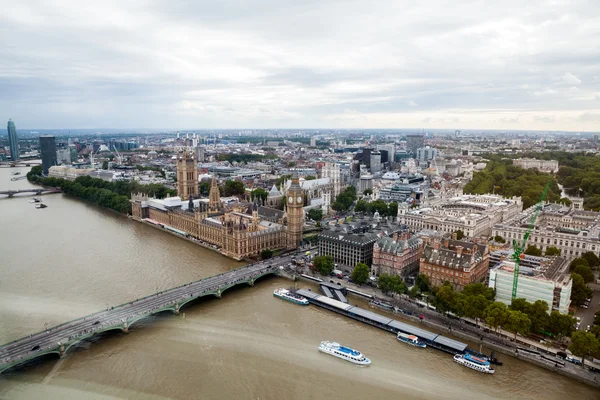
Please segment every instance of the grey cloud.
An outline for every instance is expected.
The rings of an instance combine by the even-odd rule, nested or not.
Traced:
[[[582,116],[600,114],[598,102],[600,59],[600,39],[592,34],[599,12],[595,2],[556,2],[507,0],[501,4],[485,1],[456,1],[450,6],[442,0],[419,3],[409,2],[334,0],[292,2],[273,0],[178,1],[174,2],[133,0],[128,2],[107,0],[82,7],[79,2],[55,4],[23,0],[0,15],[0,39],[5,46],[0,64],[0,108],[23,127],[59,127],[100,124],[96,127],[176,127],[181,128],[257,126],[304,127],[330,121],[350,108],[357,120],[377,121],[374,115],[401,113],[416,125],[422,121],[454,123],[448,112],[477,114],[481,129],[513,121],[514,117],[499,118],[488,110],[520,111],[552,115],[557,129],[593,129],[595,120]],[[533,117],[519,120],[519,128],[532,129],[547,122]],[[577,102],[572,100],[572,87],[577,87]]]

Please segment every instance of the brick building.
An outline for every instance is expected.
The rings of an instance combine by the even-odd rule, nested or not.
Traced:
[[[419,264],[423,248],[423,241],[419,238],[415,236],[410,237],[406,231],[399,234],[394,232],[393,237],[382,237],[374,244],[373,251],[373,258],[371,271],[371,275],[377,275],[384,273],[391,275],[398,275],[405,278],[419,270]]]
[[[453,240],[436,241],[431,244],[426,245],[423,251],[420,261],[419,272],[427,276],[432,286],[440,287],[445,281],[450,282],[455,290],[460,291],[468,284],[478,282],[483,282],[487,276],[489,261],[489,253],[486,246],[482,246],[468,242]]]

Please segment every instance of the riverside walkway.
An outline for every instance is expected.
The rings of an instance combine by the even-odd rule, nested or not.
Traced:
[[[269,260],[268,264],[264,262],[253,264],[157,293],[74,320],[62,324],[11,342],[0,347],[0,373],[19,365],[48,354],[56,354],[62,357],[72,348],[80,342],[97,334],[112,330],[120,330],[127,333],[132,324],[148,316],[165,311],[170,311],[178,314],[180,309],[186,304],[198,298],[209,295],[220,297],[224,291],[239,284],[253,285],[255,280],[266,275],[279,273],[279,266],[289,263],[291,255]]]

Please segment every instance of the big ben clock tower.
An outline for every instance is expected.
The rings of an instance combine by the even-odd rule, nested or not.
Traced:
[[[292,182],[286,193],[287,213],[287,249],[294,249],[298,247],[302,239],[302,235],[304,220],[303,208],[304,202],[303,191],[299,184],[299,179],[296,171],[292,176]]]

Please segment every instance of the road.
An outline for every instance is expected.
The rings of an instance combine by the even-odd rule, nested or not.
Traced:
[[[133,322],[140,318],[182,302],[187,299],[199,297],[203,293],[216,291],[217,289],[246,281],[254,277],[273,270],[290,263],[292,254],[249,265],[241,268],[164,291],[118,306],[72,321],[20,339],[4,345],[0,349],[0,371],[3,365],[10,364],[20,360],[27,361],[35,353],[41,353],[55,349],[62,344],[70,345],[93,334],[126,323]]]
[[[588,309],[578,307],[575,315],[581,318],[581,323],[579,329],[581,331],[585,331],[588,324],[591,328],[593,326],[594,316],[596,311],[600,309],[600,286],[596,284],[588,284],[594,290],[591,302]]]

